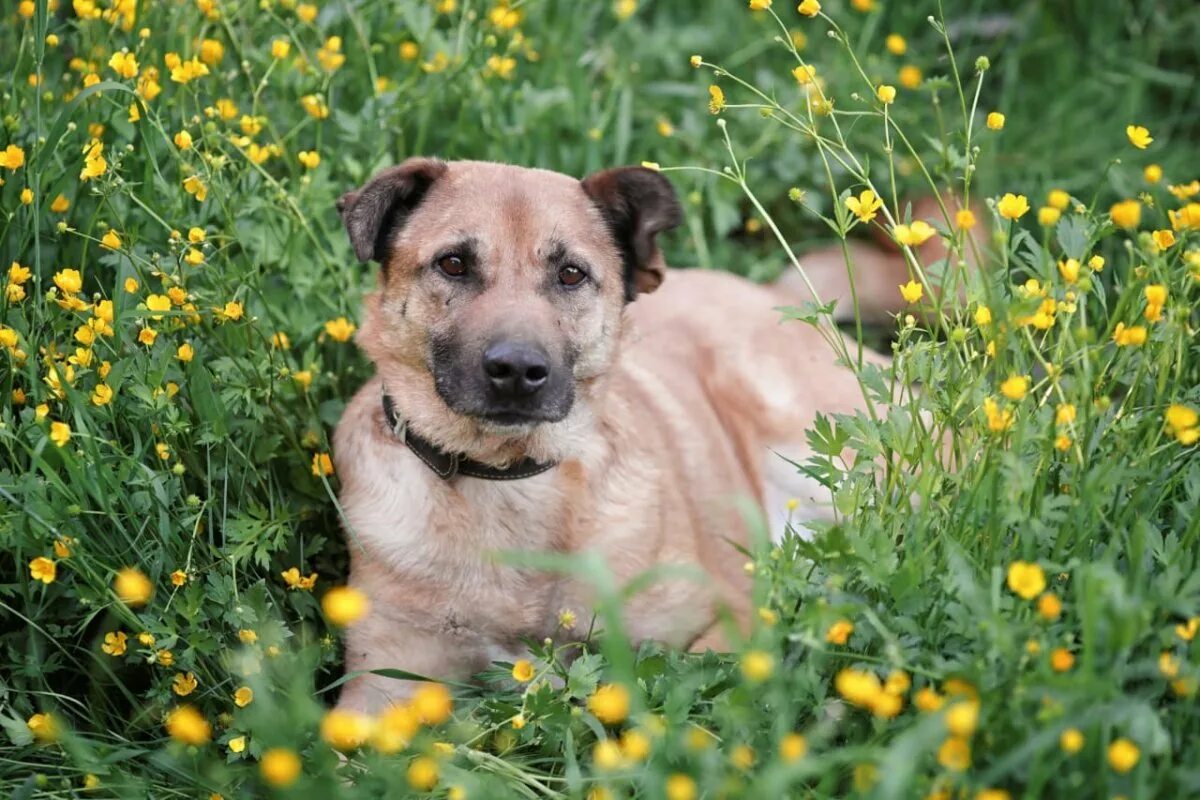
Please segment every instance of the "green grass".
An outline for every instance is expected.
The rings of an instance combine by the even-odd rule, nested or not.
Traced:
[[[0,35],[4,147],[20,147],[24,164],[0,170],[0,263],[27,266],[31,276],[0,302],[0,784],[18,797],[238,797],[270,793],[258,765],[271,747],[299,753],[304,774],[287,793],[299,797],[405,796],[414,759],[432,758],[440,777],[432,795],[487,797],[687,797],[691,780],[702,797],[901,797],[1002,788],[1015,796],[1186,796],[1198,792],[1195,698],[1200,659],[1175,626],[1200,616],[1200,460],[1184,432],[1163,426],[1171,405],[1200,409],[1197,231],[1181,228],[1165,250],[1149,239],[1183,203],[1165,188],[1197,179],[1200,11],[1189,2],[952,3],[946,8],[947,52],[937,3],[881,3],[867,14],[830,0],[815,21],[776,1],[770,16],[724,0],[643,2],[623,20],[612,3],[525,2],[515,29],[497,28],[482,3],[329,1],[309,24],[280,2],[162,3],[143,9],[131,26],[40,1],[7,13]],[[486,688],[456,687],[453,719],[425,726],[399,754],[363,746],[343,766],[320,732],[341,671],[337,631],[325,623],[317,600],[347,575],[333,477],[314,477],[312,463],[369,366],[326,322],[354,317],[372,275],[354,262],[332,204],[378,168],[415,154],[502,160],[581,174],[620,163],[659,162],[684,198],[688,221],[669,243],[669,261],[768,278],[789,267],[788,255],[867,230],[934,189],[980,199],[1024,193],[1034,209],[1014,226],[989,212],[981,270],[911,261],[926,297],[894,326],[895,370],[860,374],[876,416],[821,421],[809,435],[819,456],[804,469],[825,481],[840,513],[835,524],[750,554],[761,621],[730,657],[628,649],[613,613],[621,591],[604,590],[607,635],[571,662],[534,642],[536,680],[520,684],[499,664]],[[805,33],[800,56],[816,66],[835,102],[833,118],[809,115],[781,30]],[[121,46],[158,71],[162,92],[128,121],[137,86],[107,65]],[[1016,561],[1036,563],[1063,609],[1055,619],[1007,584]],[[209,75],[184,85],[169,80],[165,53],[200,54],[199,38],[222,43]],[[212,742],[190,747],[168,737],[163,717],[187,701],[212,724]],[[920,89],[900,89],[886,128],[872,89],[908,63],[925,73]],[[629,718],[605,726],[586,702],[601,681],[626,687]],[[130,565],[151,578],[155,596],[142,608],[118,601],[113,576]],[[874,224],[854,223],[842,199],[870,183],[889,202]],[[1107,219],[1114,201],[1142,196],[1141,230],[1119,231]],[[1021,322],[1045,302],[1023,286],[1035,277],[1055,302],[1055,324],[1045,331]],[[1032,219],[1053,187],[1075,198],[1053,229]],[[1056,262],[1099,254],[1106,267],[1068,286]],[[952,772],[937,756],[954,731],[969,749],[969,768]],[[103,142],[107,171],[85,182],[79,177],[93,133]],[[1109,766],[1109,745],[1129,739],[1140,756],[1127,774]],[[82,271],[79,311],[61,307],[63,279],[66,267]],[[630,735],[614,770],[598,766],[629,729],[650,744],[644,760]],[[1144,318],[1149,285],[1168,288],[1161,321]],[[336,34],[346,63],[326,71],[317,51]],[[1144,345],[1115,346],[1117,323],[1147,328]],[[999,387],[1011,374],[1031,376],[1027,397],[1004,398]],[[1149,126],[1155,143],[1136,151],[1124,136],[1129,123]],[[314,591],[286,588],[282,571],[319,574]],[[713,81],[726,91],[721,130],[706,106]],[[111,332],[78,333],[111,300]],[[58,734],[38,742],[28,720],[49,712]],[[989,429],[986,400],[1014,416],[1007,430]],[[184,294],[159,316],[145,304],[173,288]],[[834,332],[824,314],[799,308],[796,322]],[[172,689],[177,674],[192,672],[198,687],[183,701]],[[965,303],[933,300],[939,285],[964,286]],[[36,558],[56,561],[52,583],[32,579]],[[300,99],[316,94],[330,111],[325,119],[307,113]],[[127,633],[125,654],[105,653],[105,635]],[[961,257],[963,240],[940,219],[930,219]],[[887,33],[907,38],[904,57],[885,51]],[[208,188],[202,203],[182,187],[192,174]],[[1064,753],[1059,736],[1073,727],[1083,748]],[[982,126],[993,109],[1008,116],[1001,133]],[[1069,670],[1053,669],[1052,650],[1074,654]],[[917,709],[933,690],[946,704],[938,711]],[[843,643],[829,633],[841,619],[854,625]],[[51,423],[67,424],[72,437],[59,447]],[[1154,162],[1166,177],[1148,185],[1142,170]],[[298,152],[320,152],[320,167],[303,167]],[[215,109],[220,97],[239,106],[229,120]],[[271,58],[276,38],[291,42],[287,58]],[[255,691],[243,709],[232,698],[242,685]],[[114,390],[110,403],[94,403],[98,384]],[[278,151],[254,164],[250,144]],[[1063,403],[1076,407],[1074,420],[1055,422]],[[569,565],[604,585],[600,568]],[[241,303],[240,319],[214,311]]]

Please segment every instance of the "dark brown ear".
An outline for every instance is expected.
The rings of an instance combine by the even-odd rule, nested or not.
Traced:
[[[598,172],[581,181],[584,191],[602,211],[619,248],[624,262],[625,300],[632,301],[639,292],[650,292],[657,288],[665,276],[665,265],[654,239],[660,232],[674,228],[682,222],[682,212],[672,185],[659,172],[643,167],[623,167]]]
[[[342,219],[357,257],[361,261],[375,260],[382,264],[386,264],[395,230],[416,207],[432,183],[447,170],[446,162],[431,158],[411,158],[398,165],[381,171],[360,189],[345,193],[337,202],[337,209]]]

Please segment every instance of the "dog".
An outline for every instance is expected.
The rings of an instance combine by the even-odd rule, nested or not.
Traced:
[[[495,661],[521,658],[527,640],[577,640],[585,635],[596,598],[587,582],[496,557],[507,551],[595,555],[620,587],[654,567],[683,566],[705,578],[675,577],[653,583],[627,599],[621,620],[631,639],[699,650],[723,646],[721,610],[744,622],[750,614],[750,585],[742,552],[750,534],[743,501],[749,499],[772,512],[772,528],[828,514],[829,493],[782,458],[806,459],[805,433],[819,413],[855,413],[865,406],[856,378],[811,325],[781,322],[776,307],[797,303],[809,291],[792,278],[767,286],[714,270],[667,270],[656,238],[683,220],[675,192],[663,174],[641,166],[605,170],[582,180],[555,172],[493,163],[415,158],[385,170],[337,203],[357,259],[381,264],[378,289],[367,297],[357,342],[377,372],[349,403],[334,435],[334,455],[351,561],[350,584],[369,598],[369,613],[345,632],[347,671],[395,668],[441,680],[467,680]],[[858,268],[875,274],[860,283],[860,305],[877,313],[894,312],[906,271],[901,256],[855,244]],[[408,696],[415,684],[367,673],[346,683],[339,707],[370,713]],[[823,299],[848,291],[840,247],[806,257]]]

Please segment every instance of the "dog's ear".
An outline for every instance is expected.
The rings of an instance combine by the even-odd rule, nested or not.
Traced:
[[[412,158],[380,172],[361,188],[344,194],[336,204],[358,260],[365,262],[373,259],[385,265],[395,230],[416,207],[429,188],[447,169],[445,161],[429,158]]]
[[[593,174],[582,181],[583,190],[601,210],[620,250],[624,264],[624,281],[626,301],[632,301],[639,292],[650,292],[657,288],[665,276],[665,264],[659,252],[655,239],[656,235],[679,225],[682,221],[682,212],[674,190],[669,181],[658,172],[644,167],[624,167],[606,170]]]

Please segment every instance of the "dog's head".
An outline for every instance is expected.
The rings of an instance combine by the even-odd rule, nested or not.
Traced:
[[[404,382],[411,405],[436,405],[453,418],[428,421],[442,428],[469,423],[478,435],[523,435],[541,425],[565,420],[614,358],[624,304],[661,283],[665,268],[654,237],[681,222],[681,212],[670,182],[653,170],[635,167],[606,170],[581,181],[558,173],[483,162],[449,162],[416,157],[382,172],[361,188],[344,195],[337,205],[358,259],[382,264],[380,290],[368,300],[360,343],[388,381]]]

